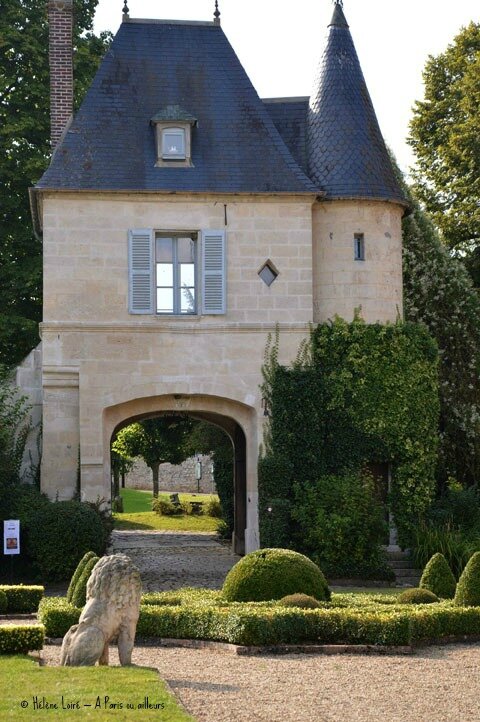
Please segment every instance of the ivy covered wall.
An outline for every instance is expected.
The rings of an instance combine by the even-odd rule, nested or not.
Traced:
[[[278,338],[268,346],[265,359],[263,392],[270,416],[266,431],[264,454],[259,463],[260,533],[262,546],[286,546],[306,553],[320,563],[328,575],[361,574],[374,576],[382,566],[380,547],[385,536],[382,508],[372,480],[363,472],[369,462],[389,462],[392,470],[392,488],[388,503],[394,514],[401,545],[407,545],[418,518],[430,503],[435,487],[434,475],[437,453],[437,432],[439,412],[436,345],[422,326],[406,323],[367,325],[358,318],[352,324],[339,319],[312,329],[310,340],[300,351],[292,366],[287,368],[277,363]]]

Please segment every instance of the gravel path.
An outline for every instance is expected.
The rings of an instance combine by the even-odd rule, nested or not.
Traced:
[[[175,589],[187,586],[203,587],[216,589],[221,587],[227,573],[240,558],[232,553],[230,547],[219,542],[215,534],[207,532],[133,531],[115,531],[112,534],[109,553],[123,553],[130,557],[141,573],[143,591],[158,591]]]
[[[133,658],[135,664],[157,668],[187,710],[200,722],[480,722],[480,645],[455,645],[421,649],[413,656],[365,656],[353,655],[331,656],[290,655],[286,656],[240,657],[219,651],[175,648],[135,647]],[[51,646],[44,649],[43,655],[47,664],[57,664],[61,648]],[[112,647],[111,664],[119,663]]]

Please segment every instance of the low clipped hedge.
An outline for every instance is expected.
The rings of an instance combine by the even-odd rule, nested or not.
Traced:
[[[285,549],[260,549],[244,556],[227,574],[222,590],[223,596],[229,601],[258,601],[279,599],[287,595],[301,593],[311,596],[320,601],[329,601],[330,593],[326,579],[318,566],[307,557],[297,552]]]
[[[56,638],[63,637],[71,626],[78,623],[81,612],[81,609],[74,606],[69,602],[66,597],[46,597],[40,602],[38,613],[38,619],[44,626],[46,636]]]
[[[438,597],[446,599],[450,599],[455,596],[456,586],[456,580],[444,555],[440,553],[436,553],[430,559],[426,565],[419,584],[419,587],[430,591]]]
[[[430,605],[400,604],[395,596],[335,594],[331,602],[319,602],[319,609],[305,609],[281,606],[279,602],[229,603],[217,591],[196,589],[143,595],[136,635],[143,637],[207,640],[257,646],[279,644],[299,644],[307,642],[321,644],[360,644],[386,646],[404,646],[462,636],[480,636],[480,608],[458,608],[449,600]],[[68,603],[66,598],[44,598],[40,604],[39,619],[45,626],[47,637],[62,637],[72,625],[78,623],[81,610]]]
[[[314,609],[319,608],[320,604],[316,599],[310,596],[303,594],[292,594],[286,596],[279,600],[278,605],[286,607],[293,607],[307,609]]]
[[[5,614],[7,610],[7,598],[6,594],[2,591],[0,589],[0,614]]]
[[[44,593],[44,587],[37,585],[0,585],[0,592],[5,593],[7,601],[6,613],[32,613],[37,612],[39,605]]]
[[[429,590],[421,588],[412,588],[406,590],[399,595],[398,600],[399,604],[430,604],[440,602],[439,597]]]
[[[0,654],[24,654],[30,651],[42,650],[45,637],[45,629],[43,625],[0,625]]]

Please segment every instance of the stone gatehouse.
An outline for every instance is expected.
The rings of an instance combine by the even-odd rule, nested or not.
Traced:
[[[117,430],[130,422],[162,414],[182,413],[217,424],[229,434],[235,449],[235,550],[250,551],[259,546],[257,468],[264,418],[260,389],[262,360],[268,335],[279,325],[281,362],[291,362],[311,323],[321,322],[337,314],[350,321],[359,306],[366,322],[395,320],[402,311],[401,219],[406,207],[377,122],[341,3],[336,1],[311,98],[259,98],[215,16],[214,22],[133,19],[126,15],[77,114],[72,118],[72,0],[49,0],[53,154],[50,166],[31,193],[33,219],[44,246],[44,312],[41,326],[43,423],[42,490],[63,500],[74,494],[79,470],[82,498],[110,497],[110,443]]]

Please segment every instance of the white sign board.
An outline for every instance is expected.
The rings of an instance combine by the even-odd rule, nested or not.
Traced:
[[[20,524],[19,520],[6,520],[4,523],[4,555],[20,554]]]

